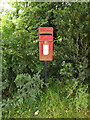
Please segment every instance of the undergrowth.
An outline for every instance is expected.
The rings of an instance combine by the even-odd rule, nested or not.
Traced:
[[[88,86],[86,85],[83,86],[82,84],[79,85],[76,91],[73,91],[72,94],[68,93],[69,94],[65,94],[67,93],[66,86],[62,86],[61,82],[60,81],[56,81],[55,83],[49,86],[44,88],[42,93],[37,97],[36,101],[31,101],[26,104],[25,102],[14,108],[10,109],[7,112],[4,117],[7,118],[86,118],[90,117],[88,115],[88,94],[86,90],[87,90]],[[71,91],[71,87],[67,90],[70,91]],[[64,92],[63,96],[61,96],[63,92]],[[34,113],[38,112],[37,113],[37,114]]]

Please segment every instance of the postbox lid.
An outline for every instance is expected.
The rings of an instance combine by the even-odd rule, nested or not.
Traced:
[[[39,30],[39,35],[53,35],[53,27],[40,27]]]

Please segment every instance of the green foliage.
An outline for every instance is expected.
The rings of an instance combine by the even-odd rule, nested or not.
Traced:
[[[18,106],[23,105],[24,102],[24,104],[33,103],[35,101],[36,101],[37,96],[39,96],[41,94],[42,90],[41,90],[43,87],[44,83],[42,79],[40,79],[40,75],[38,73],[31,78],[31,76],[27,73],[25,74],[18,74],[15,80],[14,81],[16,84],[17,91],[14,93],[12,94],[14,94],[11,100],[9,97],[7,100],[3,99],[3,102],[2,107],[4,108],[3,113],[5,118],[5,115],[7,118],[7,113],[10,114],[7,112],[10,112],[9,109],[13,109],[17,107]]]
[[[21,106],[21,104],[15,108],[11,111],[10,115],[11,119],[12,117],[21,118],[25,117],[26,118],[86,118],[88,110],[87,108],[88,106],[88,97],[87,88],[88,86],[86,85],[82,86],[84,85],[80,84],[78,90],[77,88],[76,93],[73,93],[75,97],[71,97],[71,94],[67,99],[66,92],[61,97],[62,92],[65,91],[66,87],[67,86],[63,86],[62,88],[62,82],[61,82],[57,80],[57,82],[52,85],[52,86],[45,89],[44,90],[36,100],[37,101],[32,102],[28,102],[28,104],[23,103]],[[35,113],[38,109],[39,112],[36,116]],[[71,89],[72,88],[67,89],[70,91]]]
[[[20,109],[22,113],[21,107],[24,110],[24,105],[28,107],[29,100],[32,106],[27,110],[33,114],[36,110],[35,106],[37,106],[42,110],[40,116],[47,117],[70,117],[71,115],[75,117],[75,113],[78,118],[80,114],[82,117],[87,114],[88,105],[87,104],[87,96],[89,72],[89,41],[89,3],[79,3],[81,2],[73,3],[67,3],[59,2],[61,3],[45,2],[31,2],[33,3],[27,2],[14,2],[9,5],[13,6],[14,10],[8,11],[6,15],[2,15],[2,74],[2,81],[3,89],[2,87],[3,101],[3,111],[4,117],[10,117],[14,108],[16,109]],[[48,74],[48,79],[49,85],[54,87],[46,89],[40,98],[40,94],[42,90],[44,74],[44,62],[39,61],[38,34],[38,27],[53,27],[54,31],[53,38],[54,49],[53,56],[53,61],[48,62],[47,70]],[[19,110],[17,110],[17,114],[19,114]],[[4,11],[2,8],[2,12]],[[26,112],[26,107],[25,110]],[[77,114],[78,111],[78,116]]]
[[[74,69],[71,63],[65,63],[65,61],[63,61],[62,64],[62,68],[60,70],[60,75],[63,76],[64,79],[64,77],[69,79],[69,81],[72,77],[74,73]]]
[[[23,100],[27,103],[31,100],[29,99],[34,100],[35,100],[37,95],[39,95],[41,91],[40,88],[43,88],[43,84],[44,84],[42,79],[40,79],[40,75],[37,74],[33,76],[33,78],[31,78],[31,76],[28,74],[20,74],[19,76],[18,74],[15,80],[16,86],[18,90],[17,91],[16,95],[19,99],[20,101],[20,97],[22,99],[21,103],[23,103]]]

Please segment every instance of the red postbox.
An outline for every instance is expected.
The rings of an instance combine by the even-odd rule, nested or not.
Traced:
[[[42,61],[52,61],[53,59],[53,28],[51,27],[40,27],[39,30],[39,59]]]

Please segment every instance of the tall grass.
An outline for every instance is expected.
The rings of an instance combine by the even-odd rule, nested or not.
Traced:
[[[65,88],[61,88],[63,87],[60,82],[57,82],[48,87],[44,88],[43,92],[42,93],[38,98],[37,96],[37,100],[33,102],[27,103],[29,104],[24,104],[24,103],[17,107],[11,110],[10,111],[8,115],[9,117],[14,118],[12,117],[19,118],[85,118],[89,117],[88,114],[88,108],[87,104],[88,96],[87,92],[82,90],[83,91],[81,91],[74,93],[71,96],[67,97],[69,95],[63,94],[63,97],[61,93],[64,91],[64,94],[66,91],[65,92]],[[38,113],[36,116],[35,113],[38,109]]]

